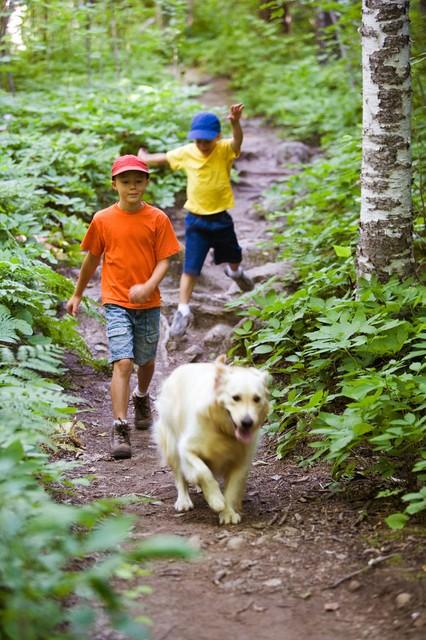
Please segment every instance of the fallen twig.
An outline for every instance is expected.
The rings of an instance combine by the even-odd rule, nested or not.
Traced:
[[[342,577],[332,584],[325,587],[323,590],[332,589],[337,588],[339,585],[348,580],[375,567],[376,565],[381,563],[391,558],[396,556],[398,554],[391,554],[386,556],[380,556],[369,560],[367,565],[358,570],[354,571],[347,575]]]
[[[289,505],[280,518],[278,522],[278,525],[283,525],[287,519],[291,508],[291,504],[289,504]]]
[[[253,605],[254,601],[252,600],[250,600],[247,605],[235,611],[234,616],[236,616],[248,610]]]

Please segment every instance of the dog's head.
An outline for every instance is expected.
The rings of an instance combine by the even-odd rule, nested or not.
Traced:
[[[244,443],[249,443],[257,430],[261,427],[267,416],[269,408],[268,393],[269,374],[251,367],[227,366],[225,362],[225,356],[220,356],[215,362],[216,367],[215,388],[218,402],[227,412],[233,424],[236,439]]]

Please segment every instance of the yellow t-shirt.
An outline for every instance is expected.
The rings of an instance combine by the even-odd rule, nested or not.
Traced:
[[[167,152],[167,159],[172,170],[185,170],[187,177],[187,200],[184,206],[190,212],[201,215],[213,214],[234,207],[234,199],[230,179],[230,174],[233,160],[238,157],[232,148],[230,139],[218,140],[213,150],[208,156],[204,156],[198,149],[195,143],[188,144]]]

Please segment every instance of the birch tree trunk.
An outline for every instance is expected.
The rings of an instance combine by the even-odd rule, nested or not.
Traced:
[[[363,152],[361,178],[361,200],[360,233],[357,255],[357,277],[371,278],[374,274],[380,281],[385,281],[396,274],[401,280],[414,273],[414,264],[412,237],[413,217],[411,195],[411,159],[410,136],[411,112],[411,82],[409,56],[409,0],[363,0],[362,48],[363,52]]]

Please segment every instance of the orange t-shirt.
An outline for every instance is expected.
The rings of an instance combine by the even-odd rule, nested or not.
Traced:
[[[152,296],[143,303],[130,303],[129,298],[129,288],[136,284],[142,284],[148,280],[158,262],[178,252],[180,247],[170,220],[164,212],[144,202],[142,207],[137,212],[128,212],[121,209],[117,203],[95,214],[83,239],[81,247],[97,257],[103,255],[101,284],[102,304],[114,304],[132,309],[153,308],[160,306],[160,292],[157,287]]]

